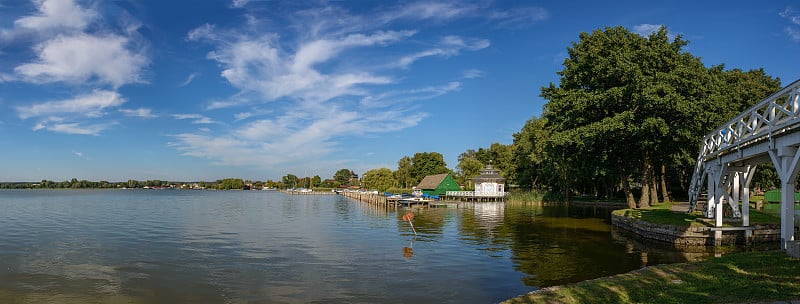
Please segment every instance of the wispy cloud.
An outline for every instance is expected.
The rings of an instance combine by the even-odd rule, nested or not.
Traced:
[[[172,114],[171,116],[176,119],[181,120],[190,120],[194,124],[211,124],[216,123],[214,120],[208,117],[198,114]]]
[[[418,61],[427,58],[446,60],[466,52],[478,52],[491,46],[489,39],[446,33],[434,37],[426,32],[422,22],[435,26],[466,18],[480,18],[487,22],[515,24],[546,18],[546,11],[530,10],[537,13],[527,19],[512,12],[484,11],[480,5],[460,2],[435,2],[420,1],[374,12],[367,11],[355,14],[334,4],[272,16],[278,20],[263,20],[253,15],[247,15],[245,25],[234,30],[213,24],[204,24],[187,33],[188,40],[209,45],[213,48],[206,57],[221,66],[220,77],[239,91],[230,97],[209,101],[206,110],[213,111],[246,106],[248,110],[234,114],[233,123],[215,126],[213,132],[202,132],[175,134],[170,145],[185,155],[210,159],[219,164],[269,166],[319,158],[339,149],[339,142],[343,137],[360,136],[396,131],[415,126],[428,117],[415,102],[436,98],[461,89],[463,84],[456,80],[426,87],[398,89],[403,86],[403,74]],[[174,114],[175,119],[199,120],[200,114]],[[234,1],[232,6],[249,8],[256,3],[246,1]],[[474,70],[464,74],[464,78],[482,77],[482,72]],[[270,104],[269,112],[258,112],[250,108]],[[274,24],[288,23],[282,31],[275,31]],[[394,52],[385,52],[385,47],[393,47]]]
[[[633,32],[642,36],[646,37],[659,30],[662,25],[660,24],[641,24],[633,26]]]
[[[70,30],[84,30],[98,15],[92,10],[82,8],[72,0],[45,0],[43,1],[35,1],[38,11],[36,14],[18,19],[13,24],[18,28],[22,28],[31,29],[37,31],[48,31],[55,30],[59,31]]]
[[[79,135],[89,135],[98,136],[105,130],[109,128],[116,123],[92,124],[86,125],[79,123],[56,123],[50,124],[47,122],[41,122],[35,126],[33,130],[36,131],[36,130],[45,129],[52,132],[68,134]]]
[[[430,86],[417,89],[397,91],[388,91],[380,94],[368,96],[360,100],[360,105],[370,109],[377,108],[382,108],[398,104],[403,104],[418,101],[432,99],[461,89],[462,83],[454,81],[441,86]]]
[[[95,90],[94,92],[67,99],[50,101],[24,106],[16,107],[17,115],[22,119],[39,118],[32,130],[36,131],[44,129],[58,133],[92,135],[98,135],[103,131],[116,124],[116,122],[91,122],[106,116],[106,110],[121,106],[127,101],[119,94],[113,91]]]
[[[177,86],[182,87],[183,87],[187,86],[192,83],[192,81],[200,74],[196,73],[191,73],[187,78],[187,79],[182,82],[182,83]]]
[[[49,116],[59,116],[66,115],[70,116],[97,117],[103,116],[106,109],[119,106],[126,102],[125,98],[113,91],[97,90],[89,94],[81,95],[70,99],[51,101],[25,106],[16,107],[18,115],[21,119],[26,119],[34,117]]]
[[[152,113],[152,109],[146,108],[139,108],[137,109],[120,109],[119,112],[120,112],[124,115],[129,117],[150,118],[155,118],[158,116]]]
[[[485,76],[485,72],[481,70],[475,69],[470,69],[463,72],[462,78],[467,79],[472,79],[481,78]]]
[[[498,26],[506,28],[522,28],[538,22],[546,20],[549,18],[549,14],[546,9],[539,7],[522,7],[503,11],[495,10],[490,14],[490,18],[498,22]]]
[[[464,49],[471,51],[477,51],[489,47],[490,43],[487,39],[465,39],[461,37],[452,35],[442,38],[438,47],[417,52],[400,58],[395,65],[402,68],[407,68],[418,60],[426,57],[437,56],[443,57],[445,58],[457,55]]]
[[[8,82],[15,81],[41,85],[51,84],[66,85],[76,92],[74,97],[38,103],[30,103],[14,107],[20,119],[38,118],[32,130],[47,130],[60,133],[96,135],[118,123],[104,119],[106,111],[121,106],[127,100],[116,91],[121,86],[134,83],[144,83],[143,73],[149,62],[146,52],[146,46],[136,32],[141,24],[129,17],[119,18],[116,25],[108,24],[97,11],[99,4],[85,7],[73,0],[35,0],[36,11],[16,19],[11,29],[0,29],[0,42],[16,43],[18,47],[30,47],[33,58],[13,66],[13,71],[0,70],[0,80]],[[124,115],[137,115],[127,110],[121,110]],[[138,115],[147,114],[139,111]]]
[[[796,12],[792,7],[786,7],[783,11],[779,13],[779,16],[789,21],[790,25],[786,26],[784,30],[792,41],[800,42],[800,13]]]

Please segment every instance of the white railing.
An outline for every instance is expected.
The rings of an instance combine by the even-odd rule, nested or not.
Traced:
[[[700,147],[700,151],[689,189],[690,211],[693,210],[702,188],[705,177],[704,167],[705,163],[729,151],[735,150],[753,143],[769,139],[774,136],[791,130],[800,124],[800,107],[798,98],[800,94],[800,79],[771,95],[705,136]]]
[[[486,194],[480,193],[476,194],[475,191],[447,191],[445,196],[466,197],[503,197],[507,195],[507,192],[498,193],[490,194]]]

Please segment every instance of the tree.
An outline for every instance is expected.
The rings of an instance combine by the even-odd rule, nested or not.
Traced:
[[[350,180],[351,176],[351,170],[344,168],[339,170],[334,174],[333,178],[337,185],[349,185]]]
[[[225,178],[227,179],[219,180],[217,182],[217,189],[222,190],[243,189],[244,187],[244,182],[242,179],[234,178]]]
[[[291,174],[287,174],[287,175],[282,177],[282,182],[284,187],[290,188],[294,188],[298,186],[299,182],[299,178],[295,175]]]
[[[449,171],[444,160],[443,155],[437,152],[420,152],[413,155],[410,171],[412,182],[412,184],[418,184],[425,176],[444,173],[448,173]]]
[[[482,162],[471,156],[465,155],[469,152],[464,152],[459,157],[459,163],[457,166],[458,171],[456,175],[458,179],[458,183],[462,185],[466,185],[467,190],[473,189],[473,185],[468,181],[472,178],[480,174],[480,170],[483,169],[484,165]]]
[[[630,207],[635,207],[629,183],[634,172],[641,178],[642,190],[639,207],[647,207],[652,203],[650,187],[653,174],[654,164],[662,162],[663,155],[657,153],[657,148],[670,141],[672,133],[669,126],[680,125],[693,114],[686,102],[690,98],[695,100],[706,98],[702,90],[688,91],[684,80],[708,79],[703,64],[696,58],[680,50],[687,43],[679,36],[670,41],[665,27],[645,38],[619,26],[580,34],[580,41],[568,49],[569,56],[564,63],[565,69],[559,72],[561,79],[558,87],[552,84],[542,90],[542,96],[549,101],[545,107],[544,116],[554,134],[551,149],[564,153],[561,160],[576,170],[576,176],[589,177],[614,177],[621,182]]]
[[[385,168],[378,169],[373,169],[366,172],[362,175],[362,182],[365,188],[370,189],[376,189],[379,191],[383,192],[387,190],[392,187],[396,182],[392,173],[391,169]]]
[[[539,188],[540,183],[550,184],[553,170],[552,161],[548,161],[548,154],[545,153],[545,149],[550,136],[546,124],[546,119],[533,117],[525,123],[521,131],[513,134],[512,157],[512,161],[514,164],[514,173],[510,180],[514,183],[523,187],[529,187],[533,189]]]
[[[410,157],[404,155],[398,162],[398,169],[394,173],[395,178],[401,188],[409,188],[413,182],[411,175],[411,171],[412,161]]]
[[[320,187],[322,183],[321,177],[319,175],[316,175],[312,178],[311,185],[312,183],[312,187]]]

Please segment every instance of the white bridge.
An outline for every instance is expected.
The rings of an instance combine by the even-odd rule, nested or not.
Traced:
[[[726,203],[730,205],[733,217],[742,217],[742,226],[749,227],[749,186],[757,165],[770,162],[774,165],[781,181],[781,248],[786,249],[787,243],[795,241],[794,213],[794,185],[798,175],[800,154],[798,150],[800,143],[800,109],[798,97],[800,93],[800,79],[758,103],[704,137],[689,189],[690,213],[696,208],[704,187],[707,191],[705,214],[708,218],[715,217],[715,226],[722,227],[723,207]],[[739,204],[740,198],[742,202],[740,211]],[[746,230],[749,238],[750,230]]]

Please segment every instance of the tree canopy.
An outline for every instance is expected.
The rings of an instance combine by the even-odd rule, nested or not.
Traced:
[[[706,68],[699,59],[682,50],[689,43],[678,36],[671,39],[665,26],[646,37],[633,33],[622,27],[612,27],[581,34],[568,50],[559,82],[542,88],[541,96],[546,99],[542,118],[529,121],[520,133],[515,134],[514,161],[517,166],[515,180],[523,185],[535,185],[539,180],[550,182],[550,186],[562,190],[568,196],[574,192],[608,193],[622,187],[629,206],[636,207],[631,183],[641,184],[639,207],[645,207],[657,200],[656,188],[665,185],[656,185],[657,175],[664,184],[667,172],[680,179],[685,179],[686,167],[692,164],[701,136],[779,88],[780,81],[767,75],[761,70],[743,72],[739,70],[725,71],[723,66]]]

